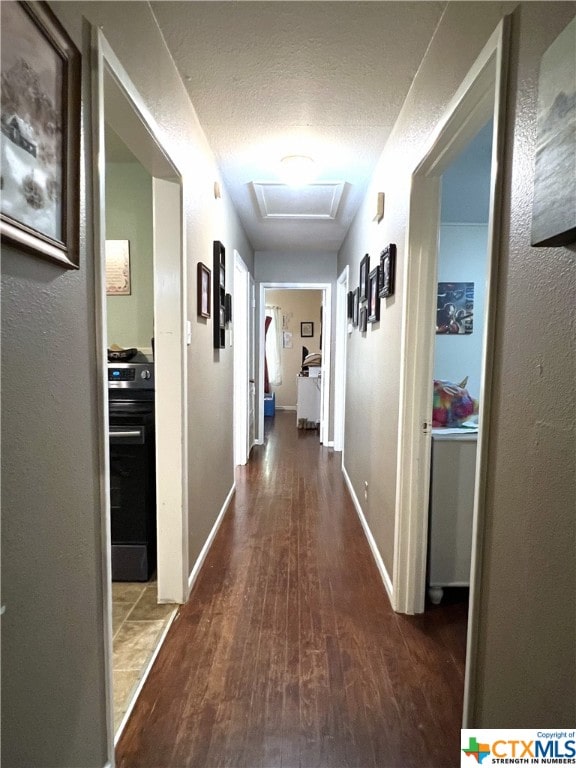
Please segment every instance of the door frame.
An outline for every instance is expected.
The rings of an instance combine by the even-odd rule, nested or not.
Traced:
[[[158,602],[185,602],[188,592],[187,446],[186,353],[186,274],[184,245],[185,241],[181,174],[162,142],[162,134],[139,94],[101,30],[94,27],[91,34],[92,72],[92,117],[94,252],[96,347],[100,428],[99,457],[101,468],[100,487],[102,501],[101,520],[104,653],[106,674],[107,728],[108,758],[113,765],[114,747],[114,718],[112,664],[112,626],[109,435],[108,418],[106,287],[105,262],[106,201],[105,196],[105,122],[117,105],[121,105],[114,117],[119,123],[113,127],[152,176],[154,247],[154,274],[156,421],[157,506],[159,511],[158,538]],[[171,229],[171,237],[159,237],[160,222]],[[162,469],[170,466],[170,474]],[[141,149],[134,151],[134,142]]]
[[[342,463],[344,463],[345,404],[346,400],[346,366],[348,331],[348,299],[349,277],[349,267],[347,264],[338,278],[337,285],[335,340],[334,423],[334,450],[342,453]]]
[[[496,305],[504,142],[507,67],[511,18],[504,17],[488,41],[451,102],[412,176],[404,281],[405,289],[402,326],[400,408],[395,527],[394,588],[394,609],[399,612],[412,614],[424,611],[427,550],[429,484],[430,478],[433,360],[441,175],[489,118],[493,117],[493,136],[488,233],[486,315],[483,349],[473,528],[471,580],[465,691],[464,725],[468,720],[474,689],[480,578],[481,574],[485,500],[489,445],[488,416],[490,409]]]
[[[249,434],[250,363],[249,359],[250,341],[250,290],[249,271],[238,251],[234,249],[234,267],[233,284],[234,306],[234,385],[234,466],[246,464],[250,453]]]
[[[328,447],[332,445],[329,439],[330,415],[331,358],[332,316],[332,283],[266,282],[261,282],[259,293],[259,328],[258,332],[259,344],[259,370],[257,399],[258,403],[258,444],[264,444],[264,374],[265,340],[264,324],[265,320],[265,294],[267,289],[274,290],[319,290],[323,292],[322,319],[322,367],[321,404],[320,443]]]

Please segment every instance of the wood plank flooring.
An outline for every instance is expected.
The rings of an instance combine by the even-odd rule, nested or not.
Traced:
[[[465,600],[448,601],[415,618],[394,614],[342,478],[339,455],[319,445],[317,432],[296,430],[294,413],[277,411],[265,445],[254,448],[249,465],[238,470],[236,495],[204,564],[188,603],[182,607],[170,630],[117,747],[117,768],[417,768],[447,768],[461,764],[459,754],[467,607]]]

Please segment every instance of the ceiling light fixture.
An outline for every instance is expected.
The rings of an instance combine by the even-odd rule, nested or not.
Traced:
[[[310,156],[302,155],[290,155],[282,158],[280,171],[283,181],[290,186],[304,186],[310,183],[315,175],[314,161]]]

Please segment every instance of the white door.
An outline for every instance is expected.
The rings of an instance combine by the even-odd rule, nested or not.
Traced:
[[[249,375],[248,412],[248,456],[256,441],[256,333],[256,298],[255,283],[253,278],[249,275],[249,326],[248,341]]]

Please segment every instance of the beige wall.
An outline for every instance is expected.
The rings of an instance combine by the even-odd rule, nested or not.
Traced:
[[[100,474],[98,444],[101,436],[98,417],[92,211],[89,23],[100,27],[159,126],[182,174],[188,275],[188,316],[192,321],[192,342],[188,349],[188,421],[190,569],[194,563],[233,484],[232,437],[232,349],[213,350],[211,322],[196,320],[196,265],[199,260],[211,267],[213,239],[222,240],[228,252],[227,289],[231,293],[234,247],[252,271],[254,255],[231,206],[211,152],[147,3],[119,2],[59,2],[50,4],[84,54],[81,247],[79,271],[69,271],[3,246],[2,371],[2,406],[3,600],[8,606],[2,621],[2,759],[7,768],[102,767],[107,759],[104,683]],[[221,182],[223,200],[213,199],[213,181]]]
[[[313,290],[266,290],[266,304],[281,307],[284,330],[292,334],[292,348],[282,348],[281,356],[282,364],[282,385],[272,386],[272,390],[275,394],[276,407],[296,408],[297,400],[297,376],[301,369],[302,353],[302,347],[306,346],[310,352],[319,352],[321,331],[320,316],[322,301],[322,292]],[[300,322],[312,321],[314,325],[314,336],[310,338],[302,338]]]
[[[554,723],[576,721],[575,532],[574,501],[576,497],[574,372],[575,248],[530,249],[531,206],[533,191],[537,75],[542,54],[575,13],[575,3],[524,3],[513,13],[504,214],[499,282],[495,383],[496,395],[491,417],[490,465],[484,569],[482,573],[476,705],[471,722],[478,727],[554,727]],[[396,296],[383,305],[381,324],[362,337],[356,330],[349,339],[345,449],[345,464],[390,576],[393,568],[401,317],[410,176],[445,108],[505,10],[511,10],[515,4],[465,2],[449,4],[423,62],[375,174],[370,191],[339,254],[338,271],[350,264],[352,289],[357,287],[359,260],[368,251],[374,259],[385,243],[396,242],[398,249]],[[386,193],[386,210],[382,224],[372,222],[376,191]],[[369,481],[369,500],[364,501],[364,480]]]

